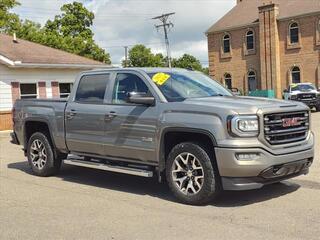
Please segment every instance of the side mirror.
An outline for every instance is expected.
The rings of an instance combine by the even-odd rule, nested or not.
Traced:
[[[151,106],[155,105],[155,98],[153,96],[149,96],[145,93],[140,93],[132,92],[128,94],[128,101],[129,103],[138,104],[144,105]]]

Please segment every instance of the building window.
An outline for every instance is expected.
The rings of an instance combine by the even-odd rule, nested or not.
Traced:
[[[253,71],[249,71],[248,74],[248,88],[249,92],[257,90],[257,84],[256,73]]]
[[[59,83],[59,86],[60,98],[68,98],[71,92],[71,91],[73,84],[71,83]]]
[[[299,43],[299,27],[298,23],[294,22],[290,24],[289,28],[290,40],[290,44],[295,44]]]
[[[228,89],[232,89],[232,78],[230,74],[228,73],[227,72],[224,76],[224,79],[225,85]]]
[[[292,83],[300,83],[301,81],[301,75],[300,68],[296,66],[292,68],[291,73],[291,77]]]
[[[251,30],[249,30],[246,34],[246,46],[247,50],[253,50],[254,48],[254,32]]]
[[[230,45],[230,36],[231,35],[228,34],[224,35],[223,40],[223,52],[226,53],[230,53],[231,48]]]
[[[33,83],[35,84],[20,84],[20,98],[23,99],[28,99],[37,98],[37,84]]]

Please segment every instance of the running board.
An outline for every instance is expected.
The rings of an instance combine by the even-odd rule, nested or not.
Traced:
[[[96,162],[91,162],[75,159],[65,159],[64,162],[65,164],[70,165],[84,167],[114,172],[121,173],[144,177],[153,177],[153,172],[151,171],[146,170],[142,169],[134,168],[119,166],[109,165]]]

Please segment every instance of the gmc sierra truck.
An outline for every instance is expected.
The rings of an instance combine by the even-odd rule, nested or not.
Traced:
[[[57,173],[62,163],[66,164],[148,177],[156,176],[160,181],[165,178],[171,190],[178,200],[184,203],[197,205],[209,203],[213,199],[223,190],[242,190],[257,189],[267,184],[274,183],[300,175],[307,174],[314,158],[314,136],[310,129],[310,109],[302,103],[282,100],[235,96],[217,82],[199,72],[179,69],[152,68],[148,69],[113,69],[82,72],[76,80],[68,100],[54,100],[29,99],[16,101],[13,111],[14,130],[11,135],[13,143],[23,145],[23,149],[33,173],[39,176],[49,176]]]
[[[298,101],[303,103],[310,107],[311,109],[315,107],[316,111],[320,111],[320,91],[316,89],[316,87],[311,83],[298,83],[296,84],[291,84],[288,89],[284,90],[283,94],[283,98],[286,100]]]

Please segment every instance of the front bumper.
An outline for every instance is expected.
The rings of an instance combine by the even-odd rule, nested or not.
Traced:
[[[318,106],[320,103],[320,99],[314,99],[312,100],[293,100],[296,101],[301,102],[305,104],[306,105],[311,108],[314,107]]]
[[[307,174],[309,168],[313,161],[314,153],[313,138],[311,143],[303,150],[298,152],[294,152],[294,147],[292,153],[281,155],[275,155],[261,148],[216,148],[215,151],[219,172],[222,180],[222,185],[224,190],[247,190],[260,188],[264,185],[277,182],[303,174]],[[238,160],[237,155],[239,154],[255,154],[259,157],[251,160]]]

